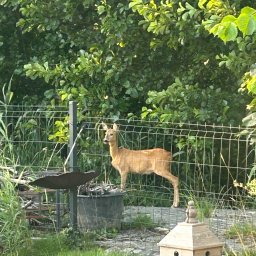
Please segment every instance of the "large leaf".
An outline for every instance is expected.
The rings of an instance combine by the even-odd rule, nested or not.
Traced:
[[[238,32],[236,24],[233,22],[223,22],[225,23],[221,23],[221,25],[218,30],[217,35],[225,42],[230,41],[234,41],[236,38],[238,34]]]
[[[235,22],[236,21],[236,17],[232,15],[228,15],[224,17],[221,22],[223,23],[226,22]]]
[[[256,10],[248,6],[244,7],[241,11],[241,14],[252,15],[256,15]]]
[[[248,35],[252,35],[255,31],[256,27],[256,22],[253,16],[251,15],[244,14],[240,14],[236,22],[239,29],[243,34],[244,36]]]

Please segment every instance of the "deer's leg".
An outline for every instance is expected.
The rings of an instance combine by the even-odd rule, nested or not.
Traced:
[[[124,191],[125,191],[126,185],[126,183],[128,172],[120,172],[121,178],[121,190]]]
[[[179,181],[178,177],[177,177],[173,175],[168,171],[167,171],[160,173],[155,173],[167,179],[173,186],[174,190],[174,194],[173,207],[178,207],[179,203],[179,191],[178,187],[179,185]]]

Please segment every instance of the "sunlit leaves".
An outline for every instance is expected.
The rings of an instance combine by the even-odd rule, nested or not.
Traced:
[[[238,31],[242,32],[243,37],[252,35],[256,30],[256,10],[252,8],[248,7],[244,7],[241,11],[240,15],[236,18],[236,17],[232,15],[228,15],[223,18],[220,23],[217,23],[216,25],[209,29],[209,32],[217,36],[225,42],[232,41],[236,40],[238,35]]]
[[[247,87],[248,91],[254,94],[256,94],[256,76],[253,76],[247,83]]]
[[[250,35],[251,35],[255,32],[256,26],[256,21],[254,16],[243,13],[241,13],[237,19],[236,21],[238,29],[243,33],[243,36]]]
[[[151,32],[158,35],[158,34],[162,35],[170,32],[171,26],[173,23],[173,16],[172,12],[173,8],[173,4],[169,1],[162,2],[161,5],[157,5],[154,0],[152,0],[147,3],[145,3],[141,0],[132,0],[129,5],[129,6],[134,12],[138,12],[142,17],[143,15],[144,20],[140,21],[139,24],[143,26],[144,29],[147,29],[148,32]]]
[[[237,27],[234,21],[235,21],[235,17],[231,15],[227,15],[221,22],[222,23],[217,24],[212,28],[211,28],[209,32],[215,34],[225,42],[230,41],[232,41],[236,39],[238,32]]]

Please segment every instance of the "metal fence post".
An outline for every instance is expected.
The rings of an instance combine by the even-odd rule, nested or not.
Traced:
[[[70,135],[69,142],[69,152],[70,156],[69,161],[69,170],[70,172],[74,172],[78,171],[77,166],[77,149],[76,145],[77,131],[77,103],[73,101],[69,101],[69,137]],[[77,228],[77,188],[73,188],[75,189],[70,189],[69,203],[70,211],[70,217],[71,227],[76,230]]]
[[[60,206],[61,202],[60,195],[60,191],[58,188],[56,191],[56,226],[57,232],[60,232],[61,228],[61,210]]]

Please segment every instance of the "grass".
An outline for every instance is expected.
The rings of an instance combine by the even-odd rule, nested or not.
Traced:
[[[157,225],[157,223],[154,223],[154,222],[150,216],[146,214],[138,214],[138,216],[131,221],[132,222],[126,223],[123,226],[124,229],[148,229],[155,228]]]
[[[252,243],[256,245],[256,226],[251,223],[247,223],[241,224],[235,224],[228,229],[225,233],[225,236],[229,239],[239,239],[240,242],[243,247],[243,250],[239,252],[231,251],[224,253],[228,256],[256,256],[256,250],[254,249],[247,249],[246,243],[247,244],[252,244]]]
[[[4,174],[2,177],[3,179],[0,184],[0,254],[7,253],[12,253],[16,252],[16,248],[20,247],[21,245],[26,244],[30,236],[27,224],[25,217],[24,212],[21,207],[20,201],[18,197],[13,184],[10,180],[9,174]]]
[[[16,255],[23,256],[31,255],[44,256],[122,256],[127,256],[129,255],[119,252],[107,252],[102,248],[97,247],[93,242],[92,237],[88,236],[83,236],[79,238],[81,239],[67,241],[68,237],[63,234],[57,234],[53,235],[49,235],[44,237],[40,237],[32,240],[30,246],[25,248],[21,248],[17,254],[9,254],[6,256],[12,256]],[[75,237],[72,238],[75,239]]]
[[[106,256],[128,256],[134,254],[127,254],[120,251],[108,252],[103,248],[99,248],[95,241],[103,237],[103,238],[115,236],[118,230],[105,230],[98,232],[85,233],[83,234],[77,231],[73,231],[72,229],[67,229],[59,234],[54,234],[34,233],[36,236],[36,238],[32,239],[29,246],[20,249],[17,254],[7,254],[7,256],[12,256],[16,255],[23,256],[31,255],[44,256]],[[133,229],[148,229],[153,228],[157,226],[149,215],[144,214],[140,214],[135,218],[131,222],[126,224],[126,228]]]
[[[202,198],[202,200],[197,200],[196,202],[197,216],[200,221],[202,221],[206,218],[210,218],[211,217],[213,212],[214,212],[216,206],[215,205],[212,201]]]
[[[250,249],[252,250],[244,250],[240,252],[229,251],[225,252],[225,255],[228,256],[256,256],[256,250]]]
[[[256,226],[251,223],[244,223],[243,225],[239,224],[236,224],[232,226],[227,230],[225,234],[227,238],[231,239],[235,238],[239,238],[244,239],[249,237],[251,238],[255,238],[256,240]]]

